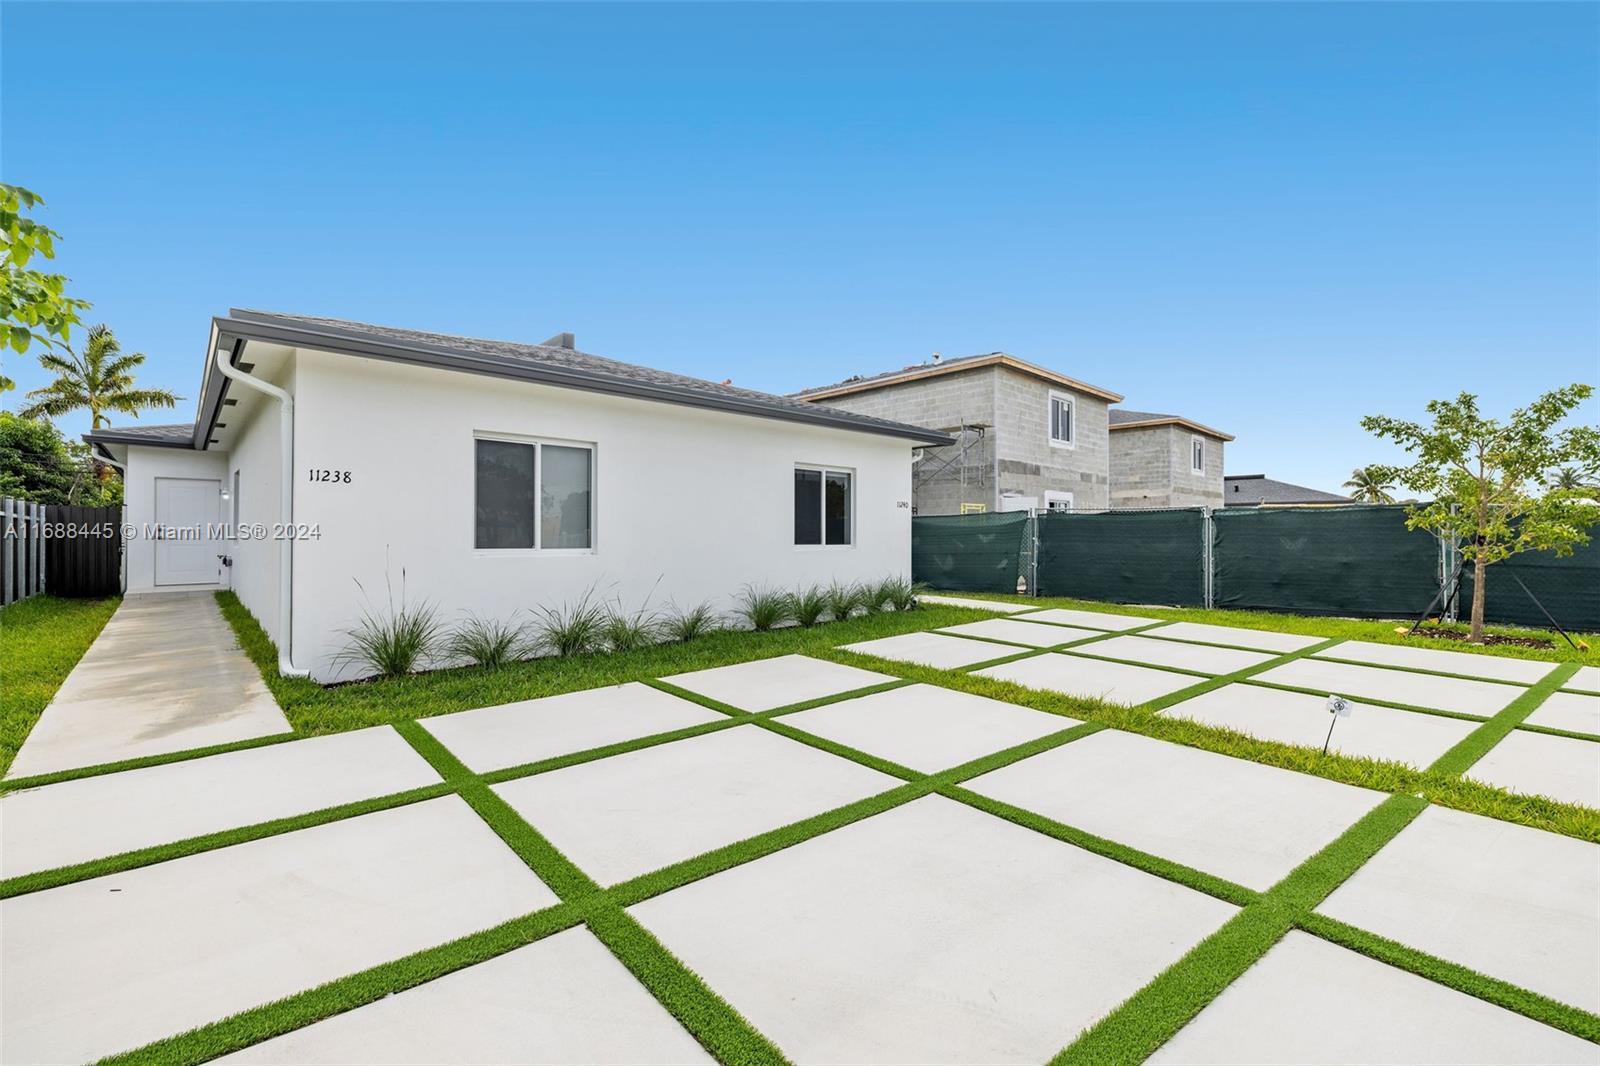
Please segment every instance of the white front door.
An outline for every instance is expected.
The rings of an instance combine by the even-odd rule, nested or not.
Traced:
[[[1038,508],[1038,497],[1008,494],[1000,496],[999,505],[999,510],[1003,512],[1022,511],[1032,511]]]
[[[220,583],[222,542],[214,537],[219,517],[220,482],[215,479],[155,478],[155,506],[156,536],[154,581],[156,585],[216,585]]]

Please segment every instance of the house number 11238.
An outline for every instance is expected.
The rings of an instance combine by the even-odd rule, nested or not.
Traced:
[[[314,482],[348,484],[352,482],[352,471],[321,468],[313,468],[308,471],[310,481]]]

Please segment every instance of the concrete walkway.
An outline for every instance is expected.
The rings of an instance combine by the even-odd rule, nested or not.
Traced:
[[[240,648],[210,593],[187,592],[128,596],[60,688],[20,750],[7,776],[17,778],[207,746],[289,731],[291,727],[254,666]]]

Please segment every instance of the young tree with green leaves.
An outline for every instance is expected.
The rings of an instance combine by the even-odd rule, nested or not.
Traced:
[[[1591,385],[1576,384],[1544,394],[1528,407],[1514,410],[1506,423],[1481,415],[1475,395],[1463,392],[1453,401],[1434,400],[1427,404],[1431,426],[1377,415],[1362,418],[1361,426],[1381,438],[1392,440],[1415,458],[1411,466],[1369,466],[1385,480],[1396,481],[1430,502],[1412,505],[1408,513],[1408,527],[1425,529],[1460,542],[1463,559],[1473,564],[1474,582],[1469,640],[1482,643],[1487,567],[1524,551],[1549,551],[1563,556],[1589,541],[1587,530],[1600,521],[1600,508],[1587,501],[1585,490],[1550,486],[1553,470],[1572,469],[1580,479],[1592,479],[1600,469],[1600,430],[1584,424],[1557,428],[1594,391]]]
[[[25,353],[35,341],[47,347],[65,346],[70,340],[71,327],[80,323],[79,314],[91,304],[64,294],[68,278],[28,267],[35,258],[54,259],[54,244],[59,234],[26,215],[45,202],[37,194],[18,186],[0,183],[0,349],[7,345],[16,353]],[[16,387],[13,380],[0,372],[0,392]]]
[[[136,417],[141,410],[152,407],[173,408],[180,398],[169,390],[137,388],[132,373],[146,361],[143,353],[123,353],[113,332],[102,324],[90,327],[80,354],[70,350],[46,352],[39,357],[41,365],[57,374],[57,378],[45,387],[31,391],[26,395],[31,402],[19,412],[25,418],[58,418],[80,409],[90,412],[93,430],[110,425],[107,412],[115,412]]]
[[[1351,498],[1358,502],[1370,504],[1390,504],[1396,502],[1390,491],[1394,488],[1393,479],[1384,477],[1382,468],[1370,465],[1353,470],[1351,478],[1343,484],[1344,488],[1351,490]]]

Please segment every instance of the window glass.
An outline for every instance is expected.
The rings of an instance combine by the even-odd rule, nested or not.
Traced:
[[[232,478],[232,502],[231,519],[235,537],[237,537],[242,515],[240,500],[240,471],[234,470]]]
[[[811,469],[795,469],[794,474],[795,508],[794,515],[794,544],[799,545],[817,545],[822,543],[822,471]]]
[[[541,548],[590,548],[592,543],[591,515],[592,453],[589,449],[542,444],[541,517]]]
[[[1192,441],[1192,466],[1194,471],[1199,472],[1203,472],[1205,463],[1204,456],[1204,444],[1203,440],[1197,438]]]
[[[534,547],[535,521],[535,450],[534,445],[490,440],[477,440],[476,445],[476,548],[530,548]]]
[[[831,472],[826,473],[824,508],[826,543],[846,545],[851,543],[851,476],[848,472]]]
[[[1051,439],[1069,444],[1072,440],[1072,414],[1070,401],[1053,396],[1050,401],[1051,421]]]

